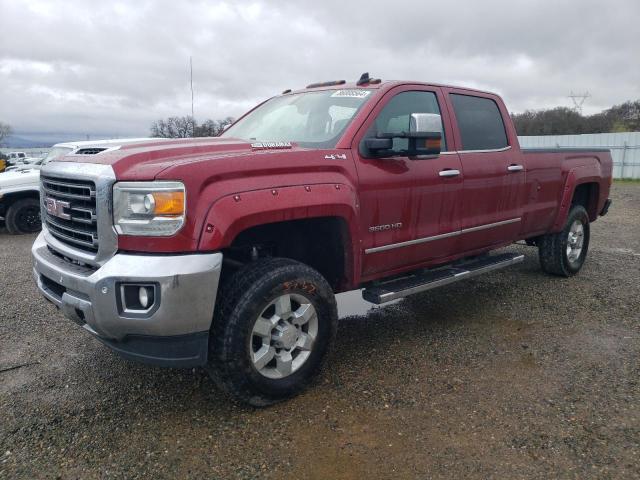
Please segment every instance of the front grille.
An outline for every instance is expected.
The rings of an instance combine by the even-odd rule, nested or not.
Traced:
[[[50,233],[58,240],[75,248],[94,253],[98,251],[99,242],[98,237],[96,201],[96,188],[94,182],[85,180],[65,179],[41,175],[43,211],[45,223]]]

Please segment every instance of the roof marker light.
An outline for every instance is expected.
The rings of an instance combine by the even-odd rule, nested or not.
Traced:
[[[346,81],[344,80],[338,80],[334,81],[330,81],[324,82],[314,83],[307,85],[306,89],[314,88],[330,86],[341,85],[346,83]]]

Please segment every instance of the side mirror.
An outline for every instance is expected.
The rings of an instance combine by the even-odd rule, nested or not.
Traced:
[[[437,155],[441,152],[442,132],[442,123],[440,114],[422,113],[412,113],[410,117],[409,131],[406,136],[409,140],[409,155]]]
[[[441,151],[442,131],[442,123],[440,114],[420,113],[412,113],[409,118],[409,130],[405,131],[388,133],[382,132],[377,133],[375,137],[366,138],[361,145],[362,152],[365,156],[369,155],[378,156],[404,156],[413,157],[438,155]],[[398,138],[407,139],[406,143],[407,147],[406,150],[397,151],[393,151],[393,138]]]

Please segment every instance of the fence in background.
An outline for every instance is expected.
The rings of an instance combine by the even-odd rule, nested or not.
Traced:
[[[521,148],[573,148],[577,147],[586,148],[610,148],[613,161],[613,178],[619,178],[640,179],[640,132],[624,132],[622,133],[588,134],[576,135],[527,136],[518,136]]]

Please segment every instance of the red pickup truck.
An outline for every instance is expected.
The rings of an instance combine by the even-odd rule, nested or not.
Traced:
[[[133,143],[91,155],[68,155],[41,168],[41,211],[44,229],[33,245],[34,276],[41,293],[97,339],[128,358],[161,365],[183,367],[205,366],[219,385],[238,398],[253,405],[266,405],[299,393],[318,373],[337,329],[336,293],[362,288],[365,300],[381,303],[517,263],[523,255],[491,252],[521,239],[538,248],[543,271],[567,277],[581,270],[589,244],[590,223],[607,212],[613,165],[608,150],[521,150],[507,110],[498,95],[470,89],[416,82],[382,82],[365,74],[357,83],[324,82],[271,98],[244,115],[218,138]]]

